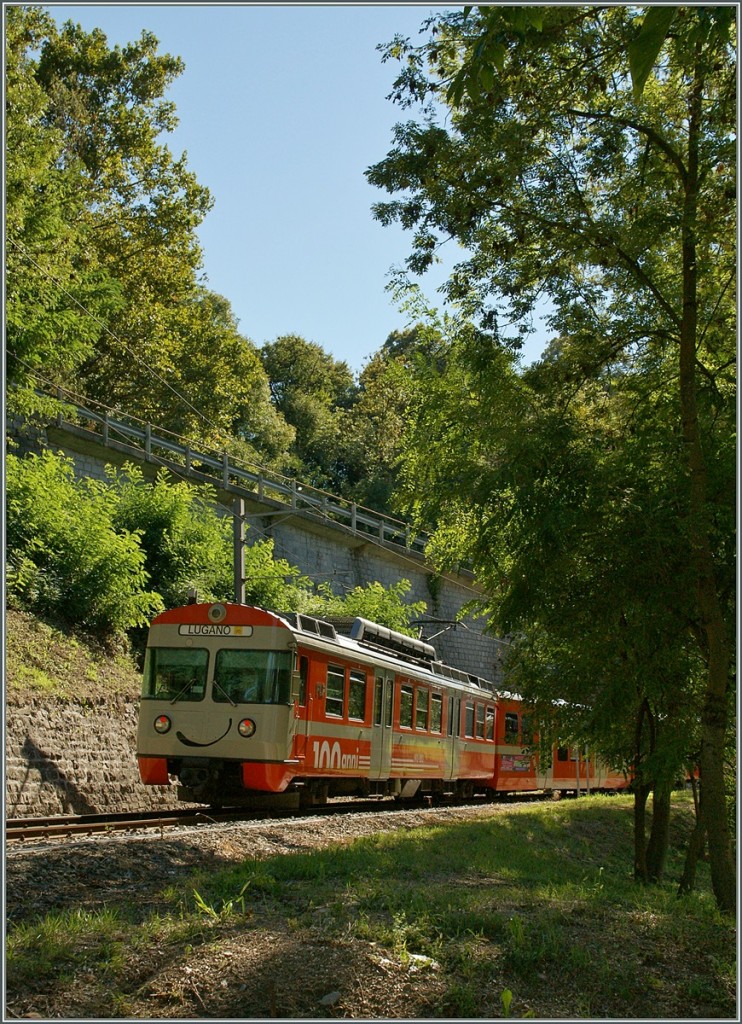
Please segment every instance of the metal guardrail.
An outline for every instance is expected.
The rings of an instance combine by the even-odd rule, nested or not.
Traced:
[[[60,404],[56,420],[57,428],[85,438],[106,447],[125,452],[143,461],[157,464],[176,473],[216,486],[239,497],[278,504],[286,509],[311,514],[329,524],[347,529],[354,535],[368,535],[380,543],[423,555],[427,539],[424,535],[413,535],[406,523],[330,494],[312,486],[264,469],[250,470],[228,453],[203,446],[196,447],[161,427],[156,429],[132,416],[112,415],[110,410],[102,406],[100,413],[79,402],[80,396],[57,387],[55,396]]]

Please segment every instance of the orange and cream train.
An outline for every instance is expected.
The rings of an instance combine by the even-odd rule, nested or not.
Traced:
[[[346,636],[331,623],[301,614],[280,614],[254,607],[225,603],[196,603],[164,612],[152,621],[146,653],[137,746],[140,776],[145,785],[177,785],[179,800],[218,806],[258,805],[270,794],[285,794],[282,802],[313,805],[339,795],[392,795],[401,799],[546,790],[575,792],[626,788],[627,777],[561,746],[542,750],[521,701],[484,680],[440,663],[433,646],[357,617]]]

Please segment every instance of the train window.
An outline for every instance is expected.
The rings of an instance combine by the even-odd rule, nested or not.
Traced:
[[[508,711],[505,715],[505,729],[504,742],[510,744],[514,744],[518,742],[519,726],[519,714]]]
[[[303,656],[299,659],[300,686],[299,693],[299,704],[302,706],[306,704],[306,698],[308,678],[309,661],[307,657]]]
[[[495,708],[488,704],[486,710],[485,737],[488,741],[494,741]]]
[[[531,744],[533,740],[533,730],[530,718],[526,715],[522,715],[521,720],[521,741],[524,746],[527,746]]]
[[[476,736],[479,738],[484,739],[485,735],[485,706],[477,701],[476,708]]]
[[[355,670],[351,670],[349,674],[349,690],[348,713],[349,718],[360,720],[364,720],[366,713],[365,709],[366,701],[366,677],[365,673]]]
[[[469,703],[467,702],[465,706],[465,737],[474,737],[474,707],[473,703]]]
[[[143,678],[142,697],[146,699],[161,699],[173,701],[201,701],[205,695],[208,660],[208,651],[204,649],[188,648],[159,648],[153,647],[146,650]]]
[[[400,727],[408,728],[412,728],[413,694],[413,689],[409,686],[402,686],[400,692]]]
[[[437,733],[442,732],[442,707],[443,699],[441,694],[431,694],[431,731]]]
[[[390,728],[392,727],[393,719],[393,684],[391,680],[388,680],[385,701],[385,727]]]
[[[325,710],[326,714],[341,717],[343,716],[344,704],[344,685],[345,675],[343,667],[328,664],[327,677],[326,700]]]
[[[383,679],[378,676],[375,680],[373,721],[375,725],[380,726],[382,723],[382,708],[383,686]]]
[[[448,736],[452,736],[454,732],[454,700],[453,696],[448,696],[448,710],[447,733]]]
[[[291,668],[293,659],[290,651],[278,651],[234,649],[222,649],[217,652],[214,674],[213,701],[221,703],[241,703],[286,704],[290,703]]]
[[[427,731],[428,726],[429,708],[429,689],[421,687],[416,687],[415,725],[416,729]]]
[[[569,760],[569,751],[567,747],[559,746],[557,753],[557,760],[560,762],[565,762]]]

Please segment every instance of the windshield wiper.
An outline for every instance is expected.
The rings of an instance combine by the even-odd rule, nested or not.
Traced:
[[[229,693],[223,688],[215,677],[213,681],[214,687],[219,689],[224,695],[233,707],[237,707],[237,703],[233,700]]]
[[[197,681],[194,679],[190,679],[192,680],[187,681],[185,685],[170,701],[171,705],[180,699],[193,685]]]

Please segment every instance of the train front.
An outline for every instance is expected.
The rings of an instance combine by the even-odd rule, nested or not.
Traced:
[[[141,781],[148,785],[166,785],[175,778],[179,783],[179,800],[221,806],[249,803],[251,793],[281,793],[292,779],[291,753],[295,728],[293,689],[296,645],[293,634],[282,619],[268,611],[234,604],[192,604],[165,612],[153,620],[148,637],[138,729],[137,754]]]

